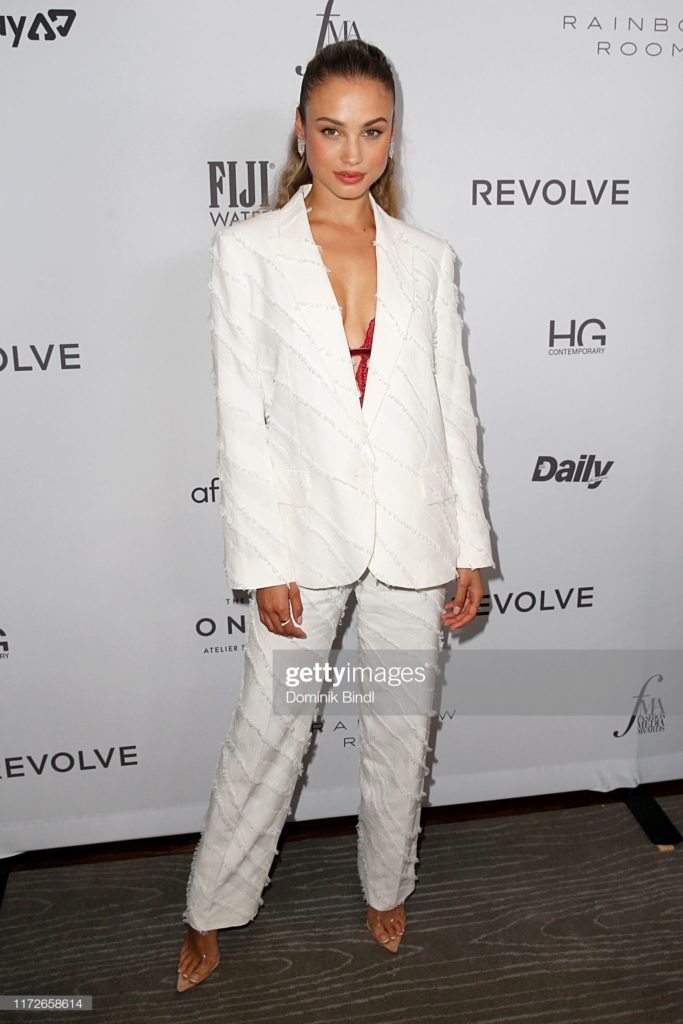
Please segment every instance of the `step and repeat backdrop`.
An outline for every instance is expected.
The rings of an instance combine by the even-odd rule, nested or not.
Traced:
[[[324,43],[357,36],[383,47],[396,69],[405,220],[447,236],[457,253],[466,351],[472,371],[496,568],[484,571],[487,594],[474,624],[449,636],[424,801],[436,805],[587,788],[600,791],[683,775],[681,618],[683,193],[683,8],[676,2],[433,0],[426,5],[392,0],[259,0],[247,7],[228,0],[87,2],[62,10],[11,0],[0,9],[2,176],[0,391],[0,856],[37,848],[197,831],[205,815],[214,768],[237,699],[246,642],[248,600],[225,581],[218,497],[208,309],[209,250],[215,229],[253,215],[272,196],[307,61]],[[317,725],[313,754],[292,801],[291,816],[301,820],[357,812],[358,719],[328,711]],[[353,598],[339,644],[356,644]]]

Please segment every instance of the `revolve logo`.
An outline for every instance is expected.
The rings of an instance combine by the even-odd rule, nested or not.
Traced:
[[[511,613],[550,612],[560,613],[570,608],[574,609],[593,608],[594,586],[572,586],[565,588],[556,587],[552,589],[543,588],[539,591],[529,590],[499,594],[495,592],[483,594],[477,615],[488,615],[495,611],[503,615]]]
[[[55,41],[58,37],[65,38],[69,33],[76,17],[76,10],[66,9],[49,9],[47,14],[37,13],[30,19],[24,15],[16,17],[9,15],[0,15],[0,37],[11,38],[12,42],[12,49],[18,47],[21,40],[49,42]]]
[[[522,179],[472,179],[472,205],[499,206],[528,206],[545,204],[549,206],[567,205],[572,206],[607,206],[628,205],[630,180],[626,179],[604,179],[595,182],[591,179],[579,182],[573,178],[566,182],[560,178],[528,181]]]
[[[604,355],[607,338],[605,322],[598,318],[589,318],[580,322],[575,319],[570,320],[568,327],[563,331],[558,328],[557,323],[554,319],[549,322],[548,349],[548,355]],[[568,346],[556,343],[568,341]]]
[[[8,349],[0,348],[0,372],[7,370],[18,372],[46,371],[50,368],[58,370],[76,370],[81,369],[79,347],[78,343],[64,343],[57,345],[52,343],[42,348],[31,343],[26,349],[19,346],[12,346]]]
[[[269,207],[269,173],[275,168],[275,164],[266,160],[252,160],[242,161],[208,161],[209,179],[209,204],[211,220],[214,226],[228,226],[238,220],[243,220]],[[224,206],[228,206],[224,212],[213,212]]]
[[[550,455],[538,456],[532,476],[532,482],[549,482],[547,481],[585,483],[588,489],[595,489],[604,481],[613,465],[613,459],[604,463],[596,458],[594,454],[581,454],[578,460],[567,459],[559,460]]]
[[[38,755],[29,754],[2,757],[0,779],[8,780],[33,775],[41,776],[50,773],[61,775],[92,770],[109,769],[115,767],[134,767],[138,765],[136,744],[111,747],[101,751],[98,747],[88,751],[80,749],[73,751],[64,750],[53,753],[44,752]]]

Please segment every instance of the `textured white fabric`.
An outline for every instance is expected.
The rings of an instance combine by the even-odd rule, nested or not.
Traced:
[[[299,645],[311,650],[330,652],[351,591],[356,592],[360,651],[425,651],[435,657],[445,641],[441,621],[446,585],[416,590],[388,587],[366,569],[359,581],[327,589],[301,589],[305,639],[280,637],[262,625],[253,595],[240,694],[217,765],[208,810],[189,873],[184,921],[200,931],[243,925],[258,913],[281,831],[290,808],[290,800],[312,737],[311,723],[315,708],[308,714],[273,714],[273,651]],[[427,714],[381,715],[360,704],[360,801],[358,827],[358,869],[365,901],[379,910],[390,909],[407,898],[415,886],[416,850],[431,718]]]
[[[309,185],[303,185],[287,204],[215,232],[210,283],[210,312],[218,426],[217,444],[227,579],[230,586],[247,590],[294,581],[309,588],[343,585],[357,579],[367,567],[385,583],[419,589],[453,580],[457,567],[493,566],[488,525],[482,506],[481,466],[477,453],[477,422],[471,403],[469,370],[464,360],[457,288],[453,280],[454,252],[444,239],[388,215],[370,195],[376,225],[377,281],[375,329],[364,402],[361,408],[342,318],[320,250],[313,239],[306,208]]]

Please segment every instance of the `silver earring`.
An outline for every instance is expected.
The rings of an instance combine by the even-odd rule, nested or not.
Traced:
[[[394,154],[394,141],[392,140],[389,147],[388,152],[388,156],[389,158],[393,158]]]
[[[297,145],[299,156],[303,156],[305,149],[305,141],[301,138],[297,138]]]

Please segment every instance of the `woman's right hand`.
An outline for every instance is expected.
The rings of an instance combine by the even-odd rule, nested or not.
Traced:
[[[296,625],[295,619],[301,621],[303,610],[299,588],[295,582],[291,582],[289,586],[285,584],[255,589],[256,598],[260,619],[269,631],[278,635],[306,638],[305,632]],[[288,618],[289,622],[283,626],[282,622]]]

